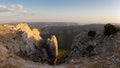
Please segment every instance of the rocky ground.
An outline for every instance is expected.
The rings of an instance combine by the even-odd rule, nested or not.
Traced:
[[[56,62],[56,58],[58,54],[58,45],[56,37],[54,35],[49,39],[45,41],[41,38],[40,33],[37,28],[32,29],[26,24],[24,23],[20,23],[22,24],[12,25],[0,25],[0,68],[36,68],[40,66],[44,66],[45,63],[45,66],[47,65],[46,63],[51,64],[57,63]],[[43,65],[39,64],[41,63],[44,63]],[[35,62],[39,62],[40,63],[35,63]]]
[[[0,25],[0,68],[120,68],[120,32],[118,32],[115,34],[114,34],[107,36],[104,35],[103,32],[97,32],[95,36],[94,37],[88,36],[88,33],[86,32],[81,33],[76,36],[73,43],[71,47],[71,52],[63,56],[63,58],[58,62],[64,64],[56,65],[48,65],[51,64],[56,64],[57,60],[56,59],[58,55],[58,44],[56,36],[54,34],[49,40],[49,38],[45,40],[40,36],[40,32],[36,28],[32,29],[27,24],[23,23],[22,24],[12,25]]]
[[[94,37],[88,36],[88,33],[86,32],[84,33],[78,34],[75,38],[73,43],[71,47],[72,51],[71,52],[68,56],[66,60],[66,61],[70,62],[79,63],[84,66],[87,66],[87,68],[119,68],[120,66],[120,32],[117,33],[109,36],[106,36],[102,33],[104,32],[97,32],[96,36]]]

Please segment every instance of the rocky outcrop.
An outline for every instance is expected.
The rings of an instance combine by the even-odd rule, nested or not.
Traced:
[[[56,64],[56,60],[58,59],[56,59],[58,55],[58,44],[57,39],[55,35],[53,35],[52,38],[47,40],[47,45],[48,45],[46,49],[48,56],[48,61],[50,64]],[[51,62],[52,60],[52,63]]]
[[[50,58],[48,58],[49,56],[46,49],[44,46],[46,45],[43,44],[44,40],[40,35],[40,34],[39,30],[35,28],[31,29],[28,25],[29,24],[21,23],[21,24],[13,25],[0,25],[0,44],[1,44],[0,46],[4,47],[4,49],[5,49],[11,53],[17,55],[24,54],[31,58],[33,61],[42,62],[47,62],[47,60],[45,60]],[[54,64],[57,54],[58,56],[58,47],[57,40],[55,36],[53,36],[50,41],[44,43],[48,45],[46,46],[50,48],[47,49],[52,52],[50,53],[49,54],[54,56],[55,57],[53,61],[51,61],[51,63],[53,62]]]
[[[111,36],[106,36],[101,32],[96,32],[98,33],[94,36],[96,37],[92,37],[88,36],[88,33],[87,32],[81,33],[76,36],[71,47],[72,50],[70,54],[69,54],[67,59],[65,60],[71,62],[76,62],[80,63],[81,62],[87,64],[85,65],[89,67],[90,64],[93,64],[94,67],[94,65],[98,65],[98,67],[100,67],[105,68],[103,67],[112,68],[118,68],[120,66],[119,62],[120,64],[120,53],[118,48],[120,48],[120,32],[116,33],[118,34],[109,35]],[[111,58],[113,59],[108,59]],[[112,58],[113,57],[115,58]]]

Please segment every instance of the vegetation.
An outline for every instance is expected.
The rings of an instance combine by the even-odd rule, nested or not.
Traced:
[[[86,48],[85,49],[82,54],[83,56],[87,55],[91,55],[91,52],[94,50],[95,46],[91,45],[90,45]]]
[[[67,50],[59,50],[59,54],[57,58],[57,59],[61,59],[62,57],[68,53],[70,52]]]
[[[111,24],[106,24],[104,27],[104,35],[109,36],[109,35],[117,33],[119,30],[120,32],[120,29],[117,27]]]
[[[96,31],[89,31],[88,34],[88,36],[95,37],[96,33]]]

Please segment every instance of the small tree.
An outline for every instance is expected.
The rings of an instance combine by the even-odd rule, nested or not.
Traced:
[[[96,31],[91,31],[91,29],[88,33],[88,36],[95,37],[96,33]]]
[[[109,35],[117,33],[120,29],[111,24],[106,24],[104,27],[104,35],[108,35],[109,37]]]

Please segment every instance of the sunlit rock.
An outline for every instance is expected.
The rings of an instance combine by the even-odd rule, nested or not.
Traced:
[[[52,38],[47,40],[47,44],[48,50],[47,48],[48,56],[48,63],[52,64],[56,64],[56,60],[58,59],[56,59],[58,55],[58,43],[57,39],[55,35],[54,35],[51,37]]]
[[[44,63],[48,62],[50,64],[55,64],[56,62],[56,58],[58,55],[58,44],[56,36],[53,35],[50,40],[49,38],[48,41],[44,41],[40,35],[40,33],[38,29],[36,28],[31,29],[28,24],[24,23],[19,23],[21,24],[13,25],[0,25],[0,45],[1,43],[0,48],[1,48],[5,50],[4,52],[6,53],[6,52],[16,55],[24,55],[28,56],[31,60],[37,62]]]

